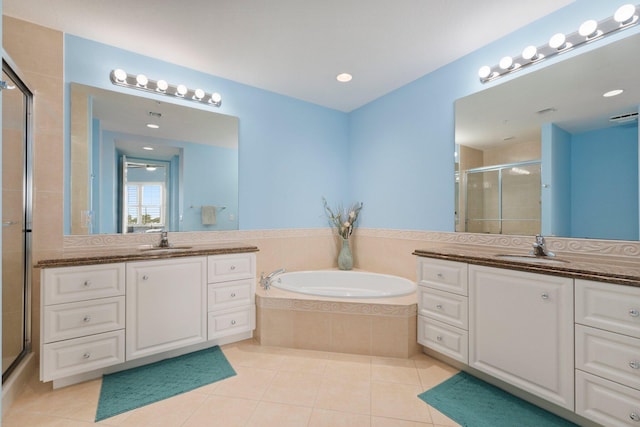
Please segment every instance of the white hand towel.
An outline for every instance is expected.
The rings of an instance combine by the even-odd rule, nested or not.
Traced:
[[[201,221],[203,225],[215,225],[216,223],[216,207],[214,206],[202,206],[201,209]]]

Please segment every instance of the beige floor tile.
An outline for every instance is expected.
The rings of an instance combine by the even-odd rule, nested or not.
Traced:
[[[407,384],[421,385],[420,377],[413,361],[406,359],[384,358],[373,358],[371,366],[371,377],[373,382],[387,382]]]
[[[370,415],[366,415],[343,412],[341,412],[315,408],[312,413],[308,427],[371,427]]]
[[[327,361],[324,375],[326,377],[342,379],[350,379],[354,381],[371,381],[371,358],[368,356],[356,357],[338,357],[337,359],[333,358]],[[343,355],[347,356],[351,355]]]
[[[362,414],[370,414],[371,410],[371,385],[370,381],[359,381],[348,378],[331,378],[325,376],[319,391],[315,406],[317,408]]]
[[[428,405],[418,398],[417,395],[422,392],[421,386],[417,385],[388,383],[372,383],[371,399],[372,405],[372,415],[375,416],[399,419],[427,423],[431,423],[431,416],[429,410]]]
[[[307,427],[311,416],[312,408],[268,402],[260,402],[254,411],[246,426],[251,427]]]
[[[276,370],[280,368],[286,358],[275,348],[269,347],[263,348],[258,345],[248,345],[223,348],[223,352],[230,363],[234,368],[240,366],[261,368],[264,369],[272,369]]]
[[[87,422],[71,420],[47,415],[26,412],[12,411],[2,418],[2,426],[5,427],[82,427],[95,425],[93,422]]]
[[[323,379],[322,375],[299,372],[280,371],[276,374],[262,399],[264,401],[284,403],[293,405],[313,407],[317,394]]]
[[[125,427],[177,427],[182,426],[185,422],[203,403],[207,399],[206,395],[198,393],[188,392],[139,408],[132,412],[130,416],[125,419],[119,425]]]
[[[226,379],[219,382],[218,386],[214,389],[213,394],[222,396],[243,398],[255,400],[260,400],[269,386],[277,371],[271,370],[239,366],[235,368],[237,375]]]
[[[435,386],[448,379],[460,371],[441,362],[431,364],[429,367],[423,368],[419,367],[417,361],[418,373],[420,378],[423,391],[427,390]]]
[[[433,424],[428,423],[424,423],[412,421],[402,420],[389,418],[377,417],[373,416],[371,420],[371,427],[433,427]]]
[[[257,405],[258,401],[220,396],[210,396],[207,399],[184,424],[183,427],[211,427],[209,426],[240,427],[246,425]]]
[[[431,415],[432,421],[436,426],[441,427],[460,427],[460,425],[433,407],[428,405]]]

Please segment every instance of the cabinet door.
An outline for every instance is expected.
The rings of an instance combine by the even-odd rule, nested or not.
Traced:
[[[574,401],[573,281],[566,278],[471,265],[469,269],[470,307],[470,320],[469,324],[470,344],[469,362],[471,366],[573,411]]]
[[[127,292],[126,323],[126,359],[130,360],[206,341],[207,309],[206,257],[189,257],[180,259],[128,263],[126,272]]]

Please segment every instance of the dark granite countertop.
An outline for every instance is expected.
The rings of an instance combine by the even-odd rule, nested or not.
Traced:
[[[90,265],[162,259],[195,256],[217,255],[256,252],[260,250],[255,246],[236,242],[234,242],[207,245],[189,246],[178,245],[168,250],[163,250],[160,248],[153,248],[149,245],[145,245],[137,248],[126,248],[110,249],[90,250],[80,253],[76,251],[65,253],[62,257],[53,259],[45,259],[38,261],[35,267],[39,268],[43,268]]]
[[[515,260],[497,256],[504,255],[528,256],[528,252],[519,248],[501,248],[475,245],[453,244],[434,244],[422,249],[417,249],[412,253],[416,256],[462,262],[479,265],[567,277],[577,279],[583,279],[631,286],[640,287],[640,261],[632,258],[577,254],[557,253],[554,259],[558,262],[548,263],[540,263],[535,260]]]

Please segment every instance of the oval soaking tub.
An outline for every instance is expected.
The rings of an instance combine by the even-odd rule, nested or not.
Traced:
[[[305,271],[284,273],[277,276],[272,280],[271,286],[289,291],[320,296],[343,298],[381,298],[399,296],[411,294],[416,291],[416,284],[408,279],[390,275],[356,271],[320,270],[318,271]]]

